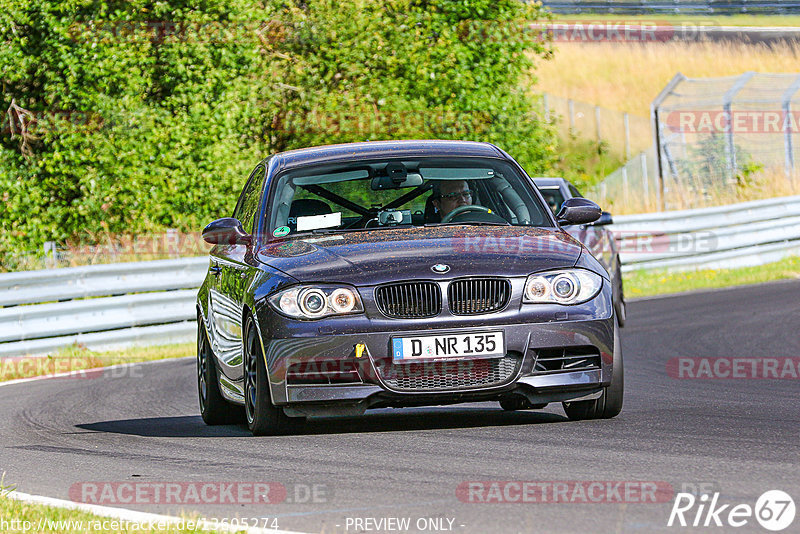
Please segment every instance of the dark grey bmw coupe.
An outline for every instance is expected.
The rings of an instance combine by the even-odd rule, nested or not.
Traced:
[[[525,171],[507,153],[488,143],[453,141],[391,141],[317,147],[276,154],[259,163],[249,177],[231,217],[211,222],[202,235],[212,245],[208,274],[197,295],[198,335],[197,373],[201,414],[206,424],[229,424],[245,419],[255,436],[289,432],[308,415],[362,415],[366,409],[496,401],[506,410],[539,409],[552,402],[561,402],[570,419],[611,418],[620,412],[623,399],[623,365],[610,275],[583,245],[562,229],[559,224],[587,224],[602,214],[597,205],[583,198],[568,199],[555,217]]]

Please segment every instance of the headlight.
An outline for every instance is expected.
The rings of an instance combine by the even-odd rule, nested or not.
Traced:
[[[321,286],[296,286],[276,293],[268,298],[270,303],[278,312],[291,317],[301,319],[317,319],[328,316],[363,312],[363,305],[357,291],[353,288],[338,286],[327,287]]]
[[[545,303],[576,304],[588,301],[599,293],[602,286],[602,278],[593,272],[581,269],[573,269],[535,274],[528,277],[525,286],[523,303]]]

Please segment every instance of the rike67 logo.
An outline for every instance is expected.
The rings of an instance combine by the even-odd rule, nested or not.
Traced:
[[[788,528],[794,521],[796,512],[795,504],[791,496],[781,490],[771,490],[762,494],[756,501],[755,506],[745,503],[734,504],[728,503],[720,504],[720,493],[716,492],[711,495],[703,494],[697,497],[689,493],[677,493],[667,524],[668,527],[676,526],[685,527],[730,527],[737,528],[750,524],[753,518],[764,528],[771,531],[782,531]]]

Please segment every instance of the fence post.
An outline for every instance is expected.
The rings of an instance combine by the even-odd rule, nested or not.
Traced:
[[[549,96],[547,92],[543,93],[543,102],[545,122],[549,124],[550,122],[550,115]]]
[[[737,168],[737,164],[734,141],[733,122],[731,106],[733,98],[750,79],[754,76],[754,72],[750,71],[743,74],[723,96],[723,110],[728,122],[728,129],[725,148],[728,161],[727,163],[728,181],[732,181]]]
[[[52,241],[48,241],[44,243],[45,268],[55,268],[57,265],[57,255],[56,242]]]
[[[799,75],[782,96],[783,125],[784,137],[785,163],[785,171],[788,179],[793,182],[794,161],[793,150],[791,135],[792,135],[790,115],[791,111],[791,103],[792,97],[800,88],[800,75]]]
[[[623,202],[625,205],[629,204],[628,199],[629,194],[628,181],[627,166],[622,166],[622,182],[623,198]]]
[[[574,104],[574,102],[572,99],[568,99],[568,106],[569,124],[570,132],[573,132],[575,128]]]
[[[172,257],[179,257],[180,253],[178,247],[179,237],[178,230],[174,228],[167,228],[165,234],[165,248],[164,252],[168,253]]]
[[[647,200],[649,196],[649,184],[646,153],[642,152],[640,155],[641,170],[643,186],[643,193]]]
[[[628,162],[631,158],[630,132],[629,125],[629,116],[626,111],[623,116],[624,134],[625,154],[625,158]]]
[[[657,192],[660,210],[665,210],[665,193],[664,166],[662,162],[662,142],[660,124],[659,109],[664,101],[675,88],[687,78],[679,72],[673,78],[662,90],[651,104],[651,119],[656,161],[657,179]]]
[[[596,135],[598,143],[602,142],[601,127],[600,111],[600,107],[596,105],[594,110]]]

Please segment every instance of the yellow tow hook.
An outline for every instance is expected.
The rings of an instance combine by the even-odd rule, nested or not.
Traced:
[[[355,345],[355,357],[357,358],[361,358],[366,347],[364,343],[359,343]]]

